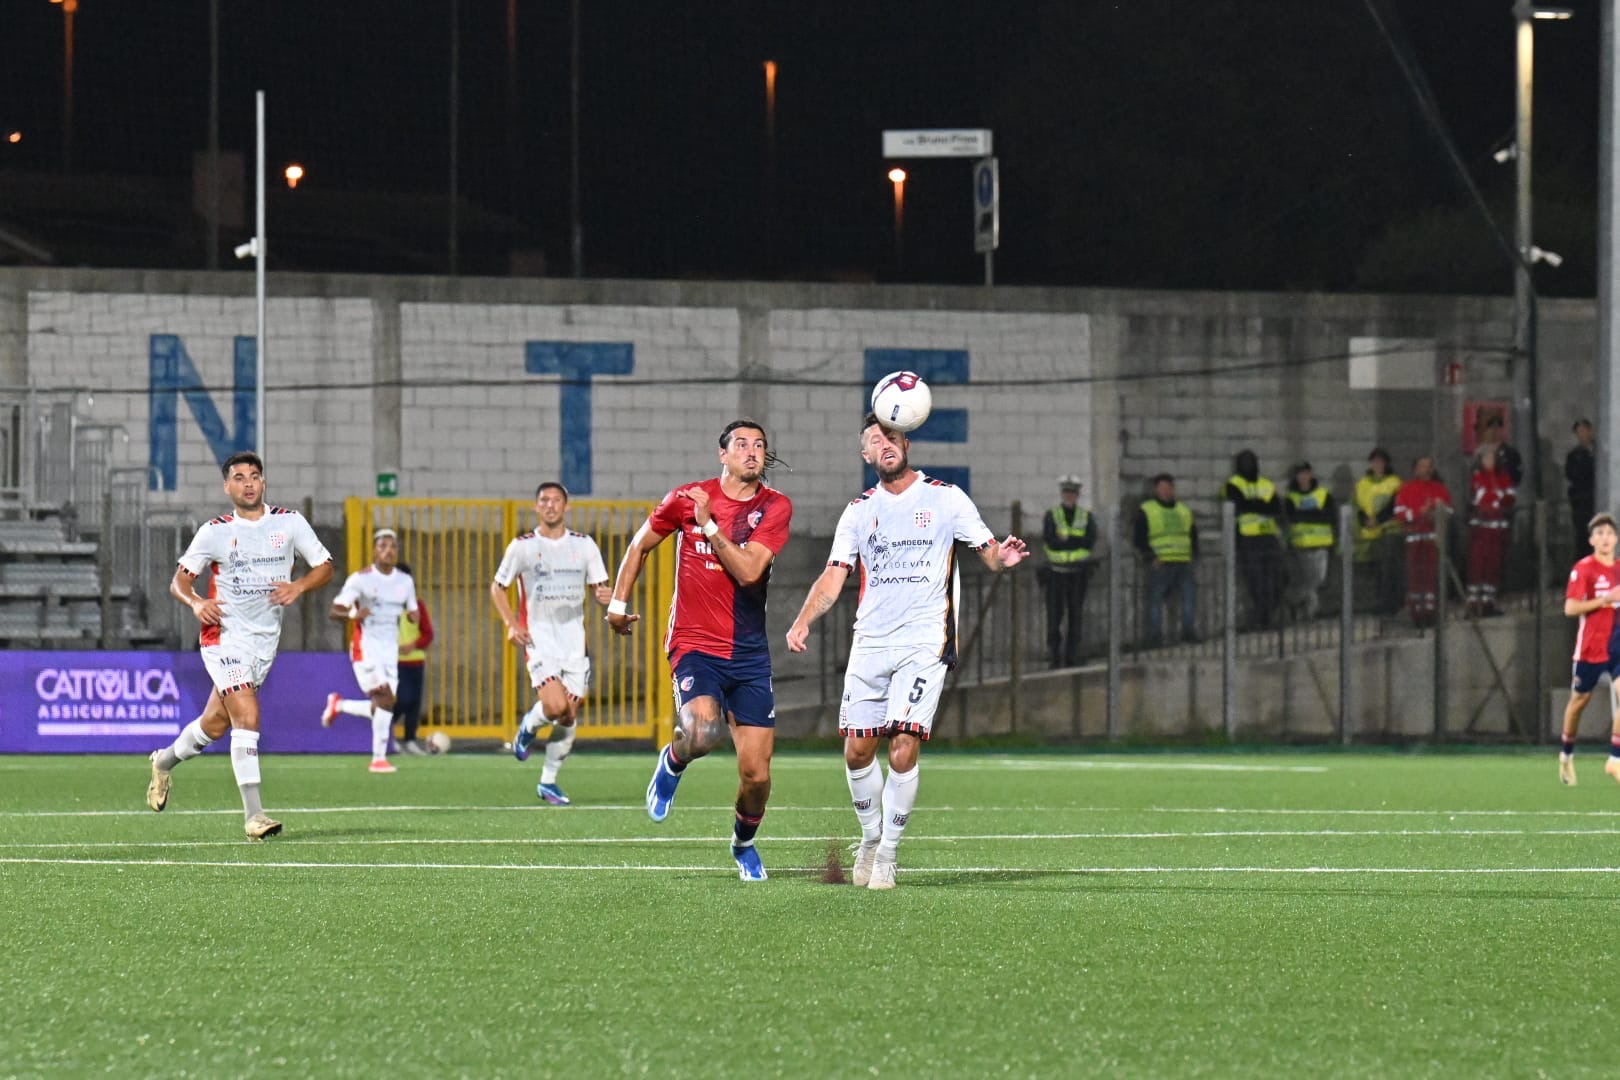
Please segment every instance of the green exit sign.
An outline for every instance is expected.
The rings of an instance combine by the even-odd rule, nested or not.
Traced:
[[[390,472],[378,472],[376,479],[376,496],[381,497],[397,497],[399,493],[398,473]]]

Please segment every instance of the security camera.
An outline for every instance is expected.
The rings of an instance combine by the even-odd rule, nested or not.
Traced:
[[[235,256],[239,259],[246,259],[256,256],[258,251],[257,238],[255,238],[238,245],[233,249]]]
[[[1560,267],[1564,259],[1561,255],[1532,245],[1529,252],[1532,263],[1539,261],[1544,262],[1554,268]]]

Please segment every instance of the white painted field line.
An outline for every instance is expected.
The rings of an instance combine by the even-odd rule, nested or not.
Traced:
[[[950,874],[1113,875],[1198,874],[1327,875],[1399,875],[1408,876],[1620,874],[1620,867],[1604,866],[1548,867],[1277,867],[1239,866],[1135,866],[1035,867],[1007,866],[928,867],[900,868],[902,875]],[[176,867],[341,870],[436,870],[518,872],[629,872],[634,873],[723,872],[711,863],[695,865],[560,864],[376,863],[344,863],[289,861],[130,859],[65,859],[34,857],[0,857],[0,864],[119,867]],[[814,873],[825,869],[821,866],[778,868],[778,872]],[[723,871],[728,877],[736,871],[726,867]]]
[[[958,755],[928,757],[929,768],[958,772],[989,768],[1060,772],[1069,769],[1147,769],[1176,772],[1328,772],[1333,767],[1322,764],[1274,764],[1263,761],[1200,761],[1184,758],[1085,758],[1081,756],[1050,756]],[[280,767],[318,772],[335,771],[364,772],[365,755],[265,755]],[[569,772],[651,769],[654,757],[651,751],[641,756],[577,754],[569,762]],[[772,769],[829,769],[836,773],[842,765],[842,751],[834,750],[817,756],[794,753],[771,759]],[[40,755],[0,762],[2,771],[28,771],[63,766],[74,771],[83,767],[76,755]],[[500,767],[505,755],[475,755],[479,759]],[[144,771],[147,755],[128,755],[135,768]],[[405,763],[408,771],[436,765],[429,763]],[[715,757],[730,764],[736,756],[723,752]],[[212,755],[210,759],[224,759],[224,755]]]
[[[999,768],[1020,771],[1135,770],[1240,773],[1282,773],[1317,774],[1329,772],[1329,766],[1311,765],[1286,765],[1191,761],[1129,760],[1106,758],[1009,758],[983,754],[970,760],[958,760],[953,757],[929,757],[926,763],[927,771],[981,771],[988,768]],[[796,757],[772,760],[772,770],[824,769],[829,762]],[[840,761],[835,755],[830,760],[835,767]]]
[[[1160,832],[991,833],[944,835],[913,834],[907,837],[907,846],[931,843],[1072,841],[1081,840],[1184,840],[1266,838],[1356,838],[1618,836],[1620,829],[1479,830],[1471,829],[1440,829],[1432,830],[1255,830]],[[305,847],[476,846],[525,846],[708,844],[727,842],[725,835],[607,837],[559,837],[449,838],[417,837],[392,839],[288,836],[277,842]],[[158,841],[0,842],[0,850],[162,849],[240,846],[240,840]],[[774,843],[847,842],[850,833],[823,835],[771,835],[765,838]]]
[[[1620,820],[1620,810],[1522,810],[1311,808],[1060,806],[1022,806],[1014,804],[922,807],[927,813],[1078,814],[1140,814],[1298,816],[1330,818],[1340,816],[1386,817],[1587,818]],[[537,803],[498,805],[410,804],[369,806],[271,807],[270,812],[280,814],[410,813],[499,813],[514,812],[570,815],[595,812],[645,812],[643,804],[574,804],[565,809],[544,806]],[[0,810],[0,818],[153,817],[152,812],[144,808],[121,810]],[[770,804],[769,813],[852,813],[848,804],[813,806]],[[240,814],[240,807],[209,809],[170,809],[164,812],[165,817]],[[731,803],[700,806],[681,805],[677,809],[684,814],[734,811],[735,807]]]
[[[1237,773],[1324,774],[1332,769],[1327,765],[1301,765],[1215,761],[1062,757],[1008,757],[986,754],[963,759],[953,755],[938,755],[928,758],[929,771],[971,771],[994,768],[1024,771],[1117,770],[1175,771]],[[364,754],[348,756],[305,755],[265,755],[280,768],[309,771],[365,771],[354,763],[367,760]],[[654,758],[649,752],[644,760],[616,755],[579,756],[570,761],[570,772],[650,769]],[[838,771],[843,761],[840,751],[814,756],[796,755],[773,758],[772,769],[778,771]],[[0,771],[38,770],[50,766],[80,768],[76,756],[40,756],[17,761],[0,762]],[[136,768],[145,769],[145,755],[129,755]],[[430,763],[408,763],[408,770],[437,767]],[[479,755],[480,760],[496,763],[505,755]],[[725,762],[735,761],[732,754],[721,754],[718,759]]]

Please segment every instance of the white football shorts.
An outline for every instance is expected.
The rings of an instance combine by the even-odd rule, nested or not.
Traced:
[[[398,692],[398,666],[397,659],[393,661],[371,660],[356,660],[351,662],[357,683],[362,691],[368,694],[385,686],[392,692]]]
[[[591,666],[589,657],[580,657],[558,660],[537,656],[531,651],[526,651],[526,661],[532,687],[537,689],[549,679],[555,678],[560,681],[566,693],[577,699],[585,699],[590,682]]]
[[[851,650],[839,714],[839,729],[841,736],[868,737],[908,733],[928,740],[948,670],[936,651],[913,646],[869,647],[856,644]]]
[[[232,646],[220,645],[201,646],[200,653],[205,667],[215,688],[222,696],[246,688],[257,689],[265,681],[275,656],[258,657]]]

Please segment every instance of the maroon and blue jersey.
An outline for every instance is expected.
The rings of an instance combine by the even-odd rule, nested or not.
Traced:
[[[700,652],[716,658],[762,660],[768,664],[769,653],[765,619],[768,569],[756,585],[744,587],[725,570],[696,521],[691,500],[675,493],[696,486],[708,492],[711,517],[733,544],[759,544],[779,556],[788,538],[792,511],[791,501],[780,492],[763,484],[751,499],[740,501],[726,496],[717,477],[671,490],[648,520],[653,533],[661,538],[677,532],[675,588],[665,646],[673,666],[688,652]]]

